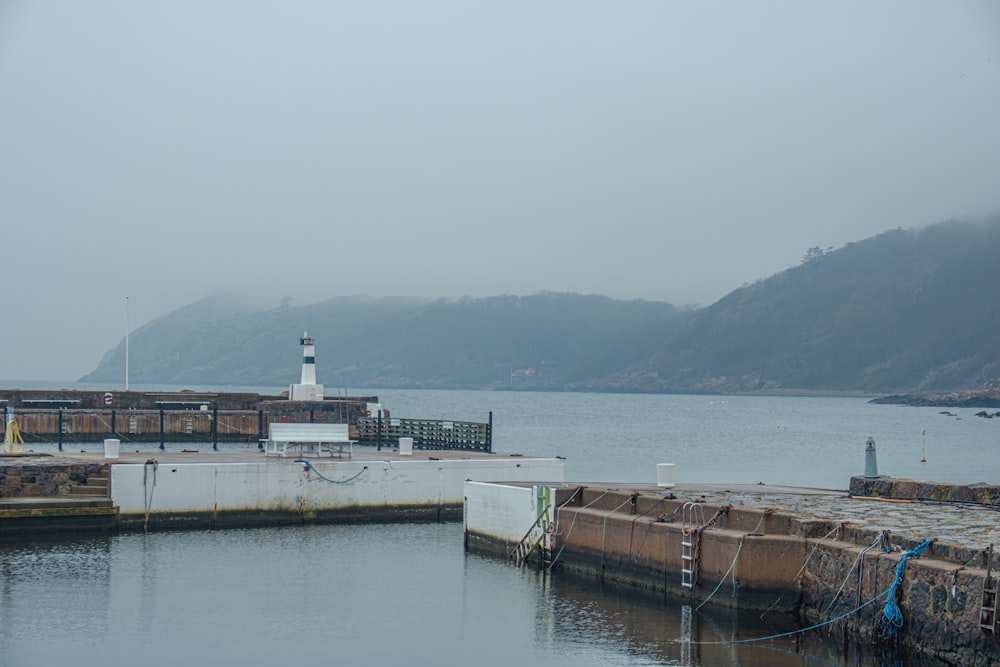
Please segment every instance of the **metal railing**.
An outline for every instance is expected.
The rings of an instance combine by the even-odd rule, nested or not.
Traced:
[[[396,446],[400,438],[412,438],[414,448],[441,450],[462,450],[492,452],[492,412],[488,423],[445,420],[371,417],[358,418],[357,429],[357,442],[363,445],[373,445],[379,448]]]

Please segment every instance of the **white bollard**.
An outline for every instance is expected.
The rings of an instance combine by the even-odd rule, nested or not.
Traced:
[[[662,463],[657,465],[657,486],[664,488],[673,488],[675,485],[675,464],[671,463]]]
[[[399,454],[406,456],[412,455],[413,445],[413,437],[399,437]]]
[[[104,458],[109,459],[119,459],[120,439],[104,439]]]

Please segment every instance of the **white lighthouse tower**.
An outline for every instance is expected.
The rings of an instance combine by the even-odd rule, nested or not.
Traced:
[[[300,384],[291,384],[289,392],[289,400],[313,401],[321,401],[324,397],[324,385],[316,383],[314,341],[306,331],[300,340],[300,344],[303,348],[303,359]]]

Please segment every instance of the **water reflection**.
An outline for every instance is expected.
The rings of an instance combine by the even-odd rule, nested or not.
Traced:
[[[585,654],[597,647],[615,647],[616,664],[680,665],[691,667],[709,667],[724,665],[735,667],[828,665],[834,667],[902,667],[919,665],[923,667],[945,667],[945,663],[923,658],[909,662],[897,651],[847,643],[844,637],[819,630],[801,633],[796,618],[786,614],[770,614],[763,619],[757,614],[707,607],[697,611],[688,603],[650,592],[603,585],[598,581],[568,573],[549,575],[533,572],[541,599],[536,606],[536,642],[550,643],[562,654]],[[747,641],[784,634],[790,635],[762,642]]]
[[[35,538],[15,543],[7,541],[0,544],[0,643],[5,645],[14,641],[48,641],[51,628],[57,625],[69,634],[81,636],[80,646],[93,646],[96,642],[87,640],[106,634],[110,601],[109,586],[112,568],[112,556],[108,539],[100,537],[82,539],[56,537],[52,538]],[[85,600],[74,594],[82,579],[93,583],[90,593]],[[25,602],[29,603],[30,613],[23,611]]]
[[[0,545],[0,665],[68,664],[101,666],[203,664],[275,665],[289,662],[354,664],[533,665],[584,667],[602,665],[769,666],[900,667],[936,664],[926,661],[912,662],[843,643],[843,638],[812,632],[754,645],[732,642],[796,630],[795,619],[776,613],[765,618],[706,607],[696,613],[689,604],[644,591],[612,586],[562,572],[547,575],[494,558],[464,553],[461,525],[456,524],[313,526],[41,540]]]

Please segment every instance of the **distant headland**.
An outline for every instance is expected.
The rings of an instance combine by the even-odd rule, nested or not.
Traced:
[[[892,404],[917,406],[969,408],[1000,408],[1000,381],[992,381],[981,387],[969,390],[949,392],[938,394],[914,395],[894,395],[873,399],[869,402],[879,404]]]

